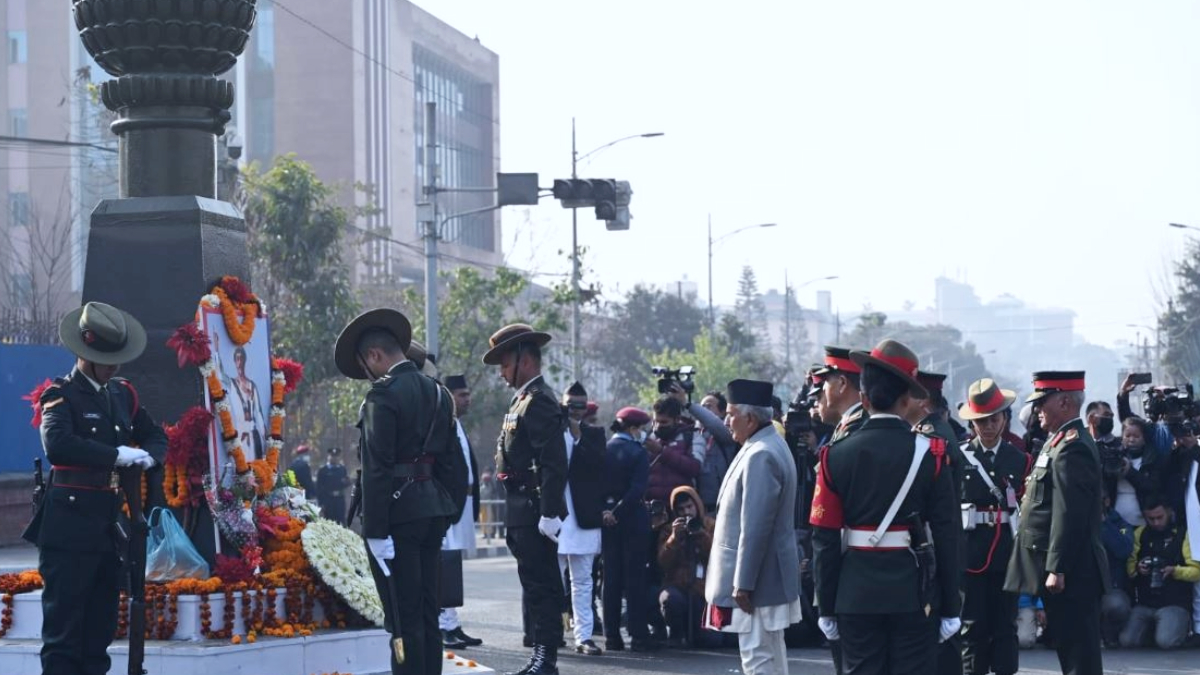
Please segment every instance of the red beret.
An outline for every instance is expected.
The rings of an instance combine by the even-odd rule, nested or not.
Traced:
[[[651,416],[646,412],[636,407],[628,406],[619,410],[616,415],[616,419],[627,425],[631,425],[638,426],[647,424],[651,422]]]
[[[300,445],[295,448],[294,455],[299,455],[308,453],[310,450],[309,446],[305,445]]]
[[[590,416],[598,413],[599,409],[598,403],[594,401],[588,401],[586,405],[586,414]]]

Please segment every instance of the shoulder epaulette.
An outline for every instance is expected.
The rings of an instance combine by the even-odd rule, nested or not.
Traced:
[[[936,431],[934,425],[928,421],[922,421],[912,428],[914,432],[932,438],[936,437]]]
[[[846,424],[848,424],[857,421],[863,417],[864,410],[861,407],[844,420]]]
[[[1071,429],[1065,433],[1062,439],[1063,442],[1068,443],[1075,441],[1079,438],[1079,434],[1077,429]]]

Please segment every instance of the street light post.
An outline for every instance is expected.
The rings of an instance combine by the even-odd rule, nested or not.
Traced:
[[[710,333],[715,333],[715,311],[713,301],[713,249],[715,244],[742,232],[750,229],[775,227],[777,223],[766,223],[746,226],[727,233],[715,239],[712,237],[711,214],[709,214],[708,219],[708,298],[708,308]]]
[[[571,276],[572,298],[572,319],[571,334],[572,366],[574,381],[582,381],[581,338],[581,295],[580,282],[581,278],[578,241],[577,208],[572,208],[572,269]],[[571,179],[578,179],[577,168],[581,161],[607,148],[624,141],[639,138],[650,138],[664,136],[665,132],[656,132],[637,134],[620,138],[600,146],[582,155],[577,152],[576,137],[576,121],[573,116],[572,121]]]
[[[1161,349],[1162,345],[1161,332],[1158,326],[1153,327],[1143,324],[1128,323],[1126,327],[1137,329],[1145,329],[1152,332],[1155,336],[1156,340],[1154,365],[1151,369],[1156,378],[1162,378],[1161,357]],[[1135,332],[1135,353],[1140,352],[1146,354],[1140,343],[1140,337]]]

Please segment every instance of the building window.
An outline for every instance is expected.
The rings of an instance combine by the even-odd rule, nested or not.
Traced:
[[[28,122],[26,109],[22,108],[9,109],[9,131],[11,136],[16,137],[25,137],[29,134],[27,128]]]
[[[8,31],[8,52],[10,64],[19,64],[26,63],[27,59],[27,40],[25,31],[21,30],[19,31]]]
[[[11,192],[9,195],[9,220],[10,226],[15,227],[28,226],[30,218],[30,209],[29,196],[27,192]]]

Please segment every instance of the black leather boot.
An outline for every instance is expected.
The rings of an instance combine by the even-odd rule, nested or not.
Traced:
[[[521,670],[510,672],[505,675],[558,675],[557,662],[557,648],[543,645],[535,645],[529,661]]]

